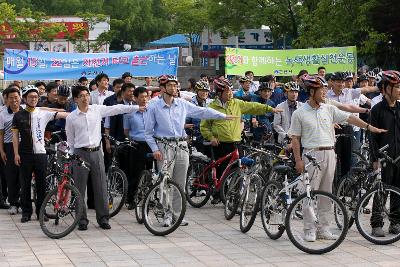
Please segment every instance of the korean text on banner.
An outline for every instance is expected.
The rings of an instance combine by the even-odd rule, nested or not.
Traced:
[[[297,75],[299,71],[305,69],[311,74],[316,74],[318,66],[324,66],[328,73],[339,71],[349,71],[356,72],[357,64],[356,46],[350,46],[348,47],[335,47],[327,48],[305,49],[277,50],[259,50],[232,48],[225,48],[225,73],[229,75],[242,75],[249,70],[253,71],[256,76],[263,76],[268,74],[272,74],[276,76],[286,76]]]
[[[26,50],[22,50],[6,49],[4,55],[4,68],[5,80],[42,80],[65,79],[78,79],[83,76],[92,78],[101,73],[105,73],[110,77],[120,77],[125,72],[130,72],[134,77],[157,76],[165,74],[170,75],[177,75],[179,52],[179,48],[168,48],[162,49],[117,53],[67,53],[45,52]]]

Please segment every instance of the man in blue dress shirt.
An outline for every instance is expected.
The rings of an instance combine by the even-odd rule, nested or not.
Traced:
[[[135,207],[134,199],[134,195],[138,184],[140,175],[143,170],[151,166],[146,159],[146,153],[153,153],[145,140],[145,130],[144,115],[145,111],[137,111],[124,115],[124,121],[123,123],[125,136],[131,140],[136,142],[138,144],[132,150],[129,154],[129,170],[127,174],[128,178],[128,197],[127,201],[129,204],[128,209],[130,210]],[[136,104],[140,106],[146,106],[148,102],[149,96],[148,92],[145,87],[139,87],[134,90],[133,94]],[[146,162],[149,166],[146,166]]]
[[[154,158],[158,161],[159,169],[161,169],[164,157],[170,161],[174,156],[174,150],[169,149],[162,145],[157,144],[155,138],[164,138],[171,142],[171,145],[176,144],[187,147],[186,136],[184,126],[186,117],[205,119],[239,119],[237,116],[227,115],[210,108],[200,107],[182,99],[178,98],[178,82],[177,78],[173,76],[169,76],[166,84],[166,88],[162,96],[158,99],[151,101],[144,116],[145,122],[145,139],[152,151]],[[187,150],[177,149],[177,152],[174,163],[169,166],[169,171],[174,182],[175,181],[184,191],[189,161],[189,155]],[[167,227],[172,221],[168,218],[164,218]],[[187,221],[182,221],[181,225],[187,225]]]

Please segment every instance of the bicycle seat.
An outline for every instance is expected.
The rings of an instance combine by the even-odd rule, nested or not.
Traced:
[[[249,167],[253,165],[255,161],[252,159],[247,157],[243,157],[242,159],[241,157],[241,164]]]
[[[365,168],[361,167],[352,167],[351,170],[351,172],[355,174],[359,174],[367,172],[367,170]]]
[[[284,165],[278,165],[273,167],[273,171],[280,174],[285,174],[289,173],[292,169],[291,167]]]
[[[56,154],[56,150],[51,148],[46,148],[46,154],[48,155],[52,155]]]
[[[275,144],[269,143],[265,143],[264,145],[263,143],[263,148],[269,151],[272,151],[276,149],[276,148]]]

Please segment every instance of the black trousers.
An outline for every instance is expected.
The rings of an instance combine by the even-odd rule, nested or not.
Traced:
[[[372,215],[370,221],[372,228],[379,227],[383,227],[384,223],[383,224],[383,219],[381,215],[383,211],[382,209],[385,205],[387,200],[387,196],[382,196],[378,194],[375,194],[373,202],[372,211]],[[400,173],[400,167],[392,164],[387,164],[387,166],[382,169],[382,180],[385,184],[394,186],[400,188],[400,181],[399,177]],[[396,195],[391,194],[390,199],[390,211],[389,220],[391,224],[400,224],[400,198]]]
[[[6,156],[7,156],[7,160],[5,164],[5,168],[4,172],[7,180],[8,196],[8,200],[11,206],[15,206],[19,207],[20,205],[20,200],[19,202],[20,194],[20,181],[19,177],[20,173],[19,168],[15,163],[14,158],[13,144],[11,143],[5,143],[4,145]]]
[[[21,190],[21,198],[22,216],[26,216],[30,217],[33,212],[31,197],[31,187],[32,173],[34,173],[35,177],[36,192],[37,196],[35,205],[36,207],[36,214],[39,215],[40,208],[42,204],[45,197],[46,191],[45,181],[47,164],[47,158],[46,154],[21,154],[20,176]]]
[[[351,155],[352,155],[351,151],[353,139],[353,130],[352,126],[346,125],[347,126],[342,126],[342,129],[335,129],[335,134],[349,134],[349,137],[339,137],[337,140],[335,147],[335,151],[338,157],[338,161],[340,161],[340,177],[342,177],[347,174],[350,170],[351,166]]]
[[[152,153],[152,151],[146,142],[136,141],[138,143],[135,148],[131,148],[130,151],[129,156],[127,177],[128,179],[128,198],[127,200],[129,203],[133,201],[134,194],[136,192],[140,177],[141,172],[146,169],[151,169],[152,165],[152,160],[146,158],[146,153]],[[124,160],[120,160],[120,162],[124,162]]]
[[[5,165],[3,161],[1,159],[0,162],[0,201],[6,201],[6,200],[8,196],[7,186],[7,182],[4,170]]]
[[[236,142],[228,143],[220,142],[218,146],[212,147],[214,158],[216,160],[223,157],[232,152],[237,148],[239,148]],[[217,167],[217,176],[219,179],[222,175],[226,167],[228,166],[230,159],[228,159],[223,162]],[[242,155],[242,151],[239,149],[239,154]]]

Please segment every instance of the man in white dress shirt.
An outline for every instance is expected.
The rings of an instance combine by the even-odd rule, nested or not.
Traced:
[[[73,174],[75,185],[80,192],[83,199],[85,198],[86,188],[88,177],[90,174],[94,193],[94,204],[96,212],[96,218],[99,225],[102,229],[110,229],[109,220],[109,214],[107,190],[105,169],[103,155],[101,148],[101,122],[103,117],[112,116],[119,114],[132,112],[140,110],[138,105],[126,105],[120,104],[112,106],[94,105],[89,105],[89,100],[90,94],[88,88],[81,86],[75,86],[72,91],[73,100],[77,103],[77,109],[72,112],[66,119],[66,129],[67,141],[72,153],[76,154],[90,164],[90,171],[80,166],[73,166]],[[85,207],[79,222],[79,230],[87,230],[88,219]],[[144,110],[145,106],[140,108]]]

